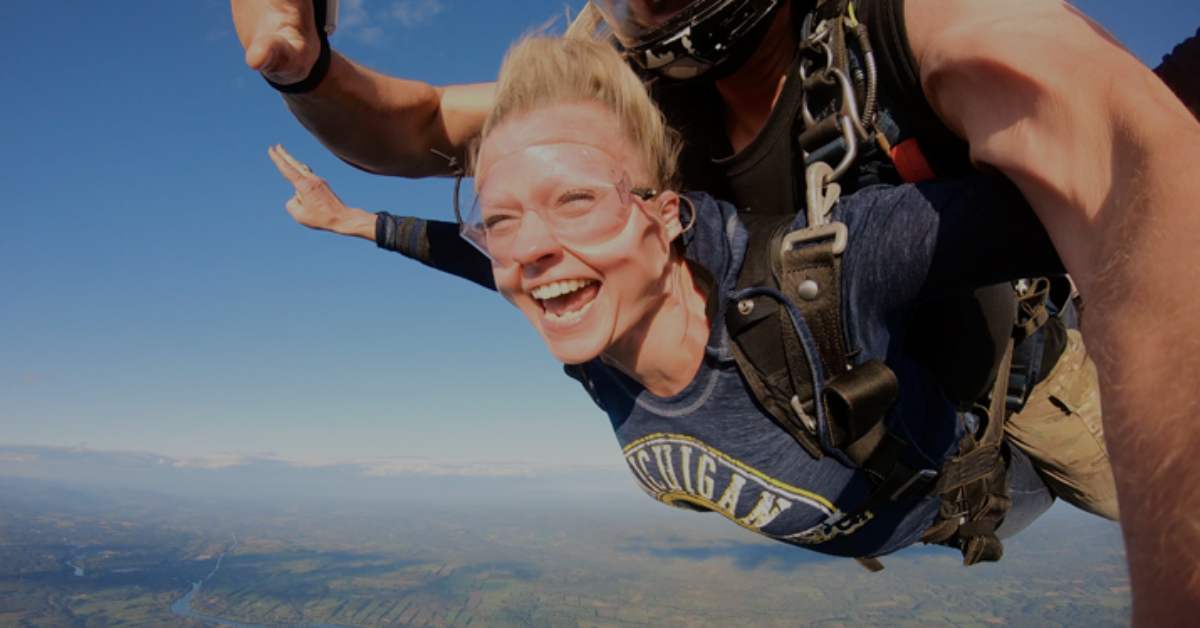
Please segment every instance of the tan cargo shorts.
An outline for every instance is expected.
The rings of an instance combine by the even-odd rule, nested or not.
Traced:
[[[1111,520],[1117,520],[1119,515],[1114,480],[1104,438],[1096,367],[1088,355],[1078,330],[1068,330],[1068,344],[1059,360],[1047,377],[1034,388],[1024,409],[1007,420],[1005,429],[1009,442],[1027,454],[1055,496],[1081,509]]]

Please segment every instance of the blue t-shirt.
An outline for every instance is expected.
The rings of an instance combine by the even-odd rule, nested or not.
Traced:
[[[672,397],[658,397],[617,370],[595,360],[567,372],[581,380],[597,403],[609,416],[626,461],[638,484],[652,497],[670,505],[714,511],[757,533],[825,553],[846,556],[880,556],[914,543],[933,520],[939,504],[935,495],[888,503],[872,512],[860,511],[874,487],[865,474],[829,455],[815,460],[757,404],[738,371],[723,322],[746,250],[747,236],[734,207],[698,193],[692,196],[697,215],[694,228],[686,235],[687,257],[711,273],[715,284],[708,298],[718,300],[703,360],[692,382]],[[889,427],[912,444],[909,463],[919,468],[940,469],[943,460],[954,453],[961,433],[956,413],[928,372],[907,356],[903,334],[915,305],[947,290],[1062,269],[1039,222],[1024,207],[1011,183],[982,176],[958,182],[868,188],[840,201],[833,216],[847,225],[850,240],[842,260],[843,308],[847,338],[858,362],[882,358],[896,373],[901,384],[900,396],[886,418]],[[798,214],[794,227],[804,227],[804,217]],[[1020,241],[1019,256],[1011,245]]]

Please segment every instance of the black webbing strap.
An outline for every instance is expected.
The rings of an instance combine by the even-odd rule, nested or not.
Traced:
[[[882,419],[897,398],[898,382],[894,373],[880,360],[871,360],[839,375],[825,385],[825,403],[830,416],[834,418],[842,432],[840,440],[832,441],[836,447],[843,450],[850,459],[860,466],[864,465],[882,441],[886,432]]]
[[[738,282],[739,289],[767,285],[778,288],[800,313],[811,331],[826,377],[824,403],[828,413],[826,441],[866,473],[876,487],[858,510],[873,510],[887,502],[928,492],[937,476],[936,470],[914,470],[902,460],[909,444],[889,432],[883,419],[898,396],[898,383],[893,372],[881,361],[873,360],[850,368],[841,312],[840,257],[837,229],[819,228],[782,233],[791,221],[782,221],[777,217],[752,217],[748,255]],[[819,450],[811,374],[806,362],[807,352],[785,307],[768,296],[744,300],[728,310],[726,323],[733,340],[734,355],[751,389],[762,403],[801,444]]]
[[[978,437],[968,432],[960,443],[960,454],[945,462],[936,488],[942,499],[938,517],[922,537],[922,541],[954,546],[962,551],[964,564],[969,566],[978,562],[999,560],[1003,554],[1003,546],[995,532],[1011,505],[1007,482],[1007,469],[1002,450],[1006,412],[1005,401],[1014,343],[1010,340],[1004,353],[986,412],[986,425]]]
[[[812,456],[819,459],[823,456],[816,434],[815,421],[806,422],[804,417],[796,412],[790,401],[795,397],[812,400],[813,388],[807,365],[795,372],[795,359],[803,360],[803,346],[784,347],[781,341],[787,331],[792,339],[791,345],[797,343],[792,323],[785,308],[769,296],[759,296],[742,300],[727,309],[725,320],[732,343],[733,353],[742,374],[757,400],[796,441]],[[780,235],[792,223],[794,215],[745,214],[741,217],[749,235],[746,258],[737,281],[737,290],[760,286],[779,287],[773,267],[779,257],[775,254]],[[789,362],[788,352],[796,352],[795,357]],[[810,404],[806,417],[812,417]]]
[[[1016,342],[1020,342],[1037,332],[1049,319],[1050,315],[1047,305],[1051,288],[1051,281],[1043,276],[1029,280],[1029,287],[1022,293],[1018,294],[1017,299],[1019,309],[1014,336]]]
[[[793,247],[781,252],[779,281],[782,292],[796,307],[810,328],[817,346],[819,357],[827,376],[835,378],[848,369],[847,352],[842,323],[841,284],[840,279],[841,257],[831,237],[799,247]],[[795,332],[790,323],[785,330],[794,336]],[[791,360],[799,360],[800,356],[791,356]]]

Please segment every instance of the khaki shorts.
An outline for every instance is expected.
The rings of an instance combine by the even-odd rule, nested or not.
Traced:
[[[1046,378],[1034,388],[1023,410],[1007,420],[1005,431],[1009,442],[1027,454],[1055,496],[1085,511],[1113,520],[1119,519],[1114,480],[1104,440],[1096,367],[1088,355],[1078,330],[1068,330],[1068,344],[1057,363]]]

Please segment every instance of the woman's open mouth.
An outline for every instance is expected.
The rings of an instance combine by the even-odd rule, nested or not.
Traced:
[[[540,286],[530,291],[530,295],[542,306],[546,318],[555,323],[570,324],[579,320],[588,310],[599,292],[601,282],[589,279],[568,279],[553,282]]]

